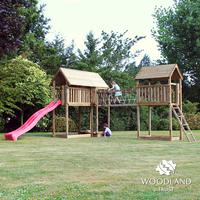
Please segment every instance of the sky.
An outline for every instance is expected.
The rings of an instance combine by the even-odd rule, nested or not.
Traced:
[[[42,4],[46,4],[45,8],[44,13],[46,17],[50,18],[50,23],[51,29],[47,37],[48,40],[52,40],[58,34],[64,38],[66,46],[70,44],[72,40],[74,40],[76,47],[82,49],[84,48],[84,42],[87,34],[91,31],[95,34],[96,37],[99,37],[102,30],[108,32],[113,31],[122,33],[128,29],[126,36],[129,37],[142,36],[146,36],[146,38],[141,40],[136,44],[132,50],[133,52],[136,50],[143,50],[141,54],[137,59],[138,63],[146,52],[150,56],[151,60],[155,60],[160,58],[160,53],[158,49],[158,46],[151,33],[151,29],[155,27],[154,20],[152,15],[155,11],[155,7],[168,7],[173,5],[173,0],[56,0],[38,0]]]

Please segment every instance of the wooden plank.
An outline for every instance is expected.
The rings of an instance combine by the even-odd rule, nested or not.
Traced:
[[[182,110],[182,81],[183,80],[179,79],[179,105],[181,112]],[[183,141],[183,131],[180,125],[180,137],[179,135],[181,141],[182,139]],[[183,118],[181,117],[180,121],[181,119],[181,124],[183,122]]]
[[[148,129],[148,134],[151,135],[151,115],[152,109],[150,105],[148,108],[148,125],[149,131]]]
[[[176,84],[176,102],[178,106],[180,101],[179,100],[180,95],[179,88],[180,90],[179,85],[180,84]]]
[[[139,139],[150,140],[156,140],[171,141],[175,141],[179,140],[179,137],[174,137],[170,138],[169,136],[158,136],[150,135],[152,136],[147,135],[143,135],[139,137]]]
[[[66,91],[65,99],[66,97],[65,102],[65,113],[66,127],[66,136],[68,139],[69,127],[69,108],[68,99],[69,93],[69,89],[66,85],[65,87],[65,93]]]
[[[138,105],[134,103],[132,104],[128,103],[126,104],[111,104],[110,103],[110,107],[128,107],[130,106],[133,107]],[[97,105],[100,107],[108,107],[109,105],[107,104],[103,104],[105,105]],[[168,105],[168,104],[167,103],[167,105]]]
[[[62,85],[61,89],[62,87],[61,92],[61,97],[62,105],[66,105],[64,104],[65,98],[64,93],[65,95],[64,85]]]
[[[172,141],[172,95],[171,97],[172,92],[171,87],[171,76],[168,80],[169,88],[169,103],[170,101],[169,106],[169,136]]]
[[[92,104],[88,103],[86,103],[82,102],[84,103],[78,102],[72,102],[74,103],[71,102],[67,105],[72,106],[90,106]]]
[[[109,109],[111,109],[110,105],[111,105],[110,99],[110,95],[109,94],[108,101],[108,111],[107,116],[108,114],[107,119],[108,126],[110,129],[110,114],[111,110]]]
[[[163,87],[163,101],[166,102],[166,87]]]
[[[93,106],[91,106],[90,109],[90,124],[91,136],[92,136],[94,131],[93,126],[94,128],[93,119],[93,114],[94,116],[93,111]]]
[[[152,79],[157,79],[155,78],[159,79],[160,78],[164,79],[168,79],[171,75],[174,70],[177,66],[176,64],[171,64],[169,65],[162,65],[150,67],[142,67],[139,72],[136,76],[135,79],[137,80]],[[181,74],[180,75],[181,77]]]
[[[97,94],[96,97],[96,133],[98,133],[99,121],[99,111],[98,113],[99,109],[98,102]]]
[[[74,138],[86,138],[91,137],[91,134],[77,134],[73,135],[68,135],[68,137],[69,139]]]
[[[147,105],[152,106],[159,106],[164,105],[162,106],[167,105],[169,105],[169,102],[141,102],[137,104],[140,104],[138,105],[145,106],[149,106]]]
[[[109,88],[108,86],[98,73],[90,72],[79,70],[63,68],[61,68],[58,70],[62,73],[59,74],[58,72],[57,76],[59,76],[61,74],[69,84],[69,85],[78,86],[84,86],[100,88]],[[55,76],[54,79],[56,78]]]
[[[81,129],[81,107],[79,105],[78,110],[78,133],[80,133]]]
[[[53,110],[53,114],[52,121],[53,119],[52,124],[53,132],[53,136],[55,136],[56,128],[56,124],[55,119],[56,121],[56,116],[55,109]],[[53,94],[53,98],[54,102],[56,99],[55,95],[56,91],[56,86],[55,88],[56,85],[54,80],[53,83],[53,89],[52,90]]]
[[[140,136],[140,107],[141,106],[137,105],[137,138],[141,137]]]

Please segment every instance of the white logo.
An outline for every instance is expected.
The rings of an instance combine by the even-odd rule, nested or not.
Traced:
[[[176,164],[171,161],[173,160],[168,161],[164,160],[162,160],[158,165],[156,168],[156,172],[157,170],[160,174],[161,175],[170,175],[170,172],[173,172],[174,173],[176,166]]]

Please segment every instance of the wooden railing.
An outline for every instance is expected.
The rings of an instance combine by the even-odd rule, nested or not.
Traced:
[[[178,103],[179,101],[179,84],[171,84],[171,93],[170,90],[170,86],[167,84],[164,84],[160,85],[147,85],[139,86],[136,88],[137,92],[137,103],[146,104],[151,103],[160,104],[166,104],[170,103],[170,96],[171,98],[171,103]]]
[[[90,103],[91,101],[91,91],[90,89],[82,88],[71,88],[71,87],[68,89],[69,93],[69,103]]]
[[[60,87],[56,87],[56,91],[55,96],[57,99],[61,99],[62,103],[64,106],[66,99],[68,104],[72,104],[76,105],[81,104],[81,105],[86,104],[90,105],[89,104],[94,101],[92,100],[94,99],[91,94],[91,89],[85,88],[84,88],[66,87],[62,86]]]
[[[136,93],[134,89],[130,89],[126,90],[122,90],[121,93],[122,95],[117,98],[115,97],[115,93],[114,91],[104,90],[100,90],[97,92],[98,98],[98,103],[99,105],[103,105],[124,104],[134,104],[136,100]]]

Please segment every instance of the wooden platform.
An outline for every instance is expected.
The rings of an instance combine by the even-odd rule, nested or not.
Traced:
[[[73,133],[69,134],[68,133],[68,137],[66,136],[66,132],[55,132],[57,133],[53,136],[55,137],[66,138],[70,139],[68,138],[78,138],[91,137],[91,134],[90,133],[78,134],[79,133],[71,134]]]
[[[74,135],[68,135],[68,138],[86,138],[91,137],[91,134],[78,134]]]
[[[97,105],[100,107],[128,107],[129,106],[136,107],[136,106],[135,102],[134,104],[126,104],[122,103],[120,104],[113,104],[107,105],[109,104]]]
[[[181,139],[178,137],[172,137],[172,139],[168,136],[152,136],[154,135],[150,136],[148,135],[144,135],[142,137],[141,135],[138,139],[154,140],[158,140],[169,141],[177,141]]]

